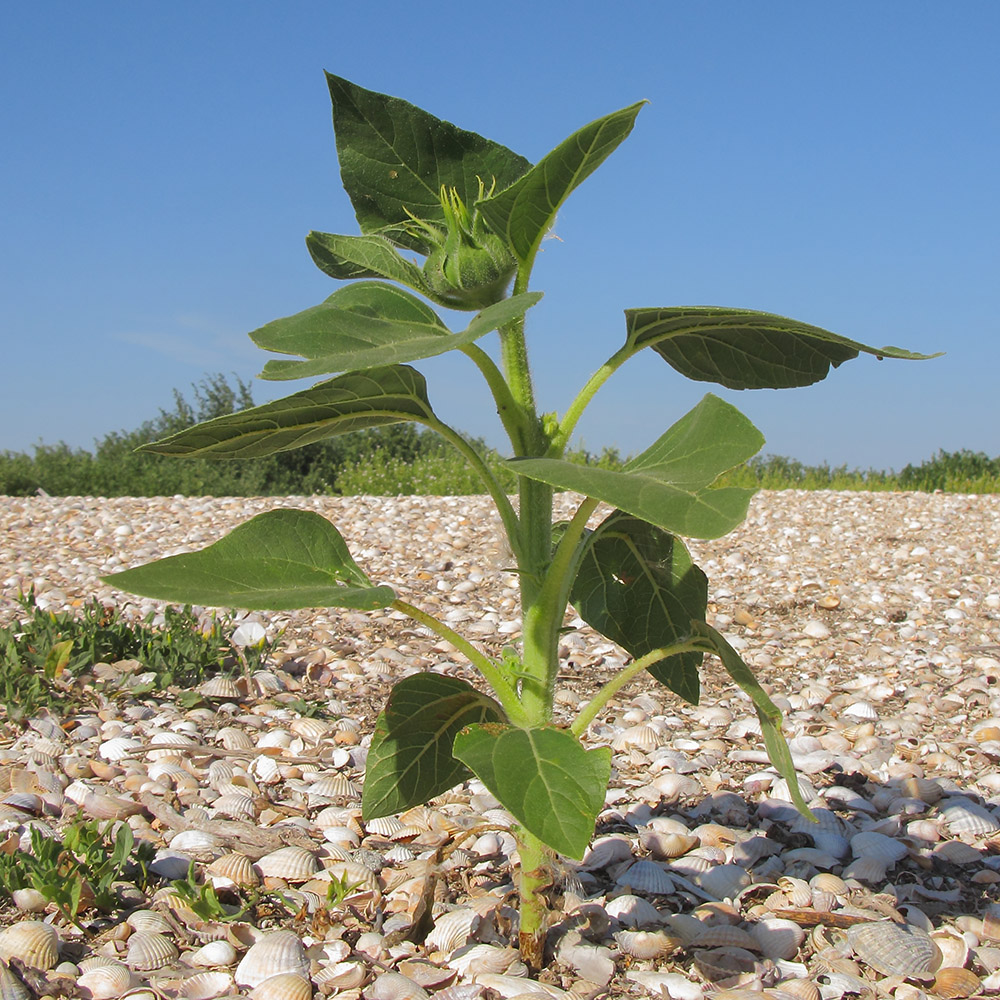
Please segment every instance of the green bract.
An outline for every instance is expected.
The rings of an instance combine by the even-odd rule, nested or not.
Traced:
[[[628,136],[643,103],[612,112],[576,131],[534,166],[511,150],[434,117],[406,102],[328,75],[342,182],[356,212],[361,235],[309,234],[307,244],[315,263],[335,280],[355,280],[312,309],[270,323],[250,335],[259,346],[286,356],[266,363],[263,378],[333,377],[274,402],[209,421],[146,447],[152,452],[223,459],[267,455],[347,432],[402,421],[415,421],[440,433],[468,460],[497,506],[519,573],[523,630],[520,646],[490,657],[439,620],[364,574],[334,527],[314,513],[286,509],[258,516],[200,552],[165,559],[105,578],[129,591],[172,601],[263,609],[288,609],[327,605],[364,610],[392,606],[452,643],[480,673],[492,696],[454,678],[427,672],[396,684],[372,735],[363,798],[365,819],[391,814],[428,800],[475,774],[518,823],[521,952],[533,969],[542,965],[553,852],[581,858],[603,805],[612,761],[608,748],[585,748],[580,738],[618,690],[641,675],[696,703],[702,657],[714,654],[756,707],[768,753],[805,813],[777,710],[732,646],[705,621],[709,585],[680,537],[715,538],[744,519],[751,491],[718,485],[721,476],[755,456],[764,438],[737,409],[710,393],[618,472],[567,462],[565,452],[580,416],[602,385],[630,358],[648,348],[686,377],[731,388],[778,388],[811,384],[859,353],[910,359],[926,357],[891,347],[874,348],[783,316],[715,306],[628,309],[623,337],[562,414],[540,413],[534,398],[525,336],[526,314],[541,296],[528,288],[538,246],[565,200]],[[516,508],[480,455],[433,411],[423,377],[409,364],[448,351],[461,351],[483,378],[512,446],[508,466],[518,479]],[[569,603],[593,628],[624,648],[634,659],[592,697],[567,729],[555,723],[553,709],[559,637]],[[584,497],[569,522],[553,525],[553,489],[576,491]],[[476,311],[465,330],[451,331],[432,305]],[[499,365],[477,343],[495,330],[499,338]],[[597,526],[587,524],[602,500],[614,509]]]

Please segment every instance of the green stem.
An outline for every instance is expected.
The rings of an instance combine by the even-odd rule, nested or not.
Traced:
[[[553,699],[552,695],[558,666],[558,638],[582,551],[581,543],[589,517],[601,501],[588,497],[581,503],[569,523],[553,554],[538,592],[524,616],[524,657],[526,669],[533,677],[540,673],[535,684],[522,686],[522,700],[527,714],[537,723],[549,722],[551,716]],[[532,670],[529,663],[544,667],[544,672]]]
[[[711,652],[703,641],[695,639],[653,650],[636,660],[627,667],[617,673],[614,678],[605,684],[580,712],[570,727],[570,731],[579,738],[585,733],[590,724],[611,698],[637,675],[652,665],[666,658],[688,652]]]
[[[476,471],[482,480],[495,504],[504,526],[513,554],[517,557],[521,548],[521,533],[517,515],[506,494],[483,458],[462,435],[449,426],[438,421],[427,421],[425,425],[436,431],[457,449]]]
[[[598,371],[593,374],[570,405],[563,417],[548,453],[556,458],[562,454],[578,421],[592,398],[608,379],[631,357],[636,353],[632,344],[626,344],[606,361]]]
[[[452,644],[472,662],[494,690],[510,721],[516,725],[524,725],[526,720],[515,690],[494,661],[473,646],[469,641],[432,615],[398,598],[389,606],[409,616]]]
[[[524,452],[525,429],[518,406],[502,373],[491,357],[476,344],[471,344],[459,349],[475,363],[484,377],[495,401],[498,414],[516,455]]]
[[[520,899],[519,916],[519,948],[521,956],[535,974],[543,968],[548,905],[543,892],[552,884],[553,876],[552,870],[553,852],[536,837],[522,827],[517,827],[515,832],[520,860],[517,875],[518,890]]]

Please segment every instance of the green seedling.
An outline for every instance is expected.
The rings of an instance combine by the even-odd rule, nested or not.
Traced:
[[[255,899],[236,907],[221,901],[212,882],[198,882],[195,873],[195,862],[191,861],[186,876],[181,879],[172,880],[171,885],[172,889],[201,920],[210,922],[229,921],[242,918],[254,905]]]
[[[62,842],[47,836],[35,826],[30,830],[31,852],[16,850],[12,854],[0,853],[0,885],[9,895],[21,888],[34,888],[70,922],[83,930],[78,918],[81,910],[92,908],[104,913],[113,911],[117,904],[114,883],[130,877],[144,885],[147,880],[148,866],[155,853],[152,845],[143,841],[136,842],[132,830],[123,823],[113,830],[111,822],[103,826],[97,821],[75,821],[65,828]]]
[[[396,683],[376,724],[367,763],[362,809],[367,820],[425,802],[475,774],[515,818],[519,850],[520,944],[523,957],[534,970],[543,964],[549,886],[556,852],[580,859],[589,844],[610,776],[611,750],[581,743],[590,724],[627,683],[651,678],[692,703],[699,698],[699,667],[705,654],[715,655],[756,706],[769,756],[805,810],[780,728],[781,715],[727,639],[706,623],[707,581],[681,539],[721,537],[743,521],[753,491],[717,482],[760,450],[764,437],[736,408],[711,393],[621,468],[580,465],[566,456],[579,419],[600,388],[628,361],[644,351],[686,377],[737,390],[811,385],[860,352],[883,358],[925,358],[895,347],[872,347],[780,315],[725,307],[627,308],[624,334],[561,415],[538,410],[529,364],[525,316],[541,297],[529,284],[536,256],[566,198],[628,137],[643,102],[610,113],[578,130],[534,165],[508,148],[434,117],[411,104],[328,75],[341,176],[360,225],[360,236],[310,232],[306,244],[316,264],[334,279],[350,281],[311,309],[263,326],[250,335],[256,345],[286,357],[267,361],[261,376],[277,380],[322,376],[322,381],[282,399],[206,422],[145,447],[158,454],[226,459],[269,455],[362,428],[411,420],[437,432],[464,457],[496,504],[520,582],[522,637],[517,649],[495,658],[440,620],[365,575],[335,527],[317,513],[280,509],[254,517],[211,546],[104,578],[118,588],[170,601],[273,611],[321,606],[402,611],[465,654],[490,689],[489,695],[458,678],[423,672]],[[459,350],[483,379],[510,442],[518,502],[513,504],[482,456],[432,409],[424,378],[410,363]],[[628,651],[633,661],[598,690],[568,727],[553,719],[559,636],[570,603],[587,623]],[[553,526],[553,491],[574,491],[584,497],[567,523]],[[467,311],[469,323],[453,332],[431,306]],[[589,522],[602,501],[614,509],[593,528]],[[479,342],[497,331],[497,359]]]

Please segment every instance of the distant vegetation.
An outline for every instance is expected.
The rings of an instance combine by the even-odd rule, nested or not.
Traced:
[[[43,493],[55,496],[240,496],[332,494],[337,495],[459,495],[482,492],[464,461],[443,440],[408,423],[360,431],[267,458],[242,461],[179,460],[155,455],[135,454],[136,447],[203,421],[254,405],[250,384],[235,376],[235,385],[218,373],[193,386],[193,403],[174,390],[175,407],[131,431],[112,432],[96,442],[93,452],[63,444],[38,444],[31,453],[0,451],[0,495],[28,496]],[[726,477],[726,484],[773,489],[810,489],[984,493],[1000,493],[1000,458],[961,449],[956,452],[939,451],[918,466],[908,465],[900,472],[809,466],[792,459],[770,455],[756,458]],[[581,447],[567,456],[574,461],[609,468],[620,468],[626,459],[613,447],[594,454]],[[474,444],[501,479],[514,489],[514,477],[503,469],[500,455],[476,439]]]

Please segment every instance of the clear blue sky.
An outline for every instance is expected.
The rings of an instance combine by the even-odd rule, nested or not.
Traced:
[[[40,440],[88,447],[107,431],[135,427],[211,371],[255,376],[266,358],[244,335],[266,321],[316,304],[337,286],[313,267],[302,241],[308,229],[353,233],[358,229],[339,179],[323,69],[406,99],[535,160],[585,122],[641,98],[649,99],[630,138],[565,206],[534,275],[546,297],[529,324],[540,404],[562,411],[580,382],[623,342],[623,307],[713,304],[777,311],[871,344],[948,354],[931,362],[850,361],[817,386],[798,390],[721,393],[749,414],[769,439],[765,450],[811,462],[899,468],[943,448],[1000,452],[1000,319],[997,308],[1000,221],[1000,2],[840,2],[480,3],[456,7],[408,2],[77,3],[7,4],[0,44],[0,189],[3,193],[0,283],[0,449],[26,450]],[[588,448],[643,449],[712,386],[688,383],[652,354],[642,354],[603,388],[579,429]],[[500,444],[499,428],[468,361],[452,356],[422,364],[437,412],[456,426]],[[256,382],[261,402],[308,384]]]

